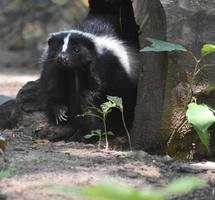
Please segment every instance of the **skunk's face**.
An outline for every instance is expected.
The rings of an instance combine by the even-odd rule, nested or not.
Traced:
[[[88,66],[92,63],[95,62],[96,56],[95,46],[91,40],[80,34],[69,32],[64,32],[60,33],[57,33],[52,35],[50,39],[48,41],[48,60],[49,60],[54,63],[55,66],[59,68],[66,69],[84,68]]]

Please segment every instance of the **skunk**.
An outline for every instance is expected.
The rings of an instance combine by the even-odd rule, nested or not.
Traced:
[[[122,97],[127,125],[131,127],[134,114],[134,109],[136,102],[137,83],[138,73],[138,67],[139,61],[137,50],[125,44],[118,36],[111,24],[104,20],[90,18],[89,20],[85,20],[82,24],[75,26],[70,30],[51,33],[48,42],[48,46],[42,57],[43,61],[43,69],[40,80],[45,104],[45,110],[50,121],[58,125],[62,125],[69,124],[75,130],[69,137],[76,138],[78,135],[78,140],[91,130],[95,129],[102,128],[102,122],[95,118],[91,117],[84,118],[76,116],[83,114],[93,106],[98,107],[106,101],[106,95]],[[109,130],[113,131],[115,135],[124,133],[119,113],[113,111],[108,122]]]

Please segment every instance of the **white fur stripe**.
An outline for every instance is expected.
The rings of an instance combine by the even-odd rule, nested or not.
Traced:
[[[62,48],[62,52],[65,52],[67,50],[69,41],[69,38],[71,34],[69,33],[64,39],[64,43]]]
[[[74,33],[76,33],[82,35],[91,39],[95,42],[98,54],[103,54],[105,48],[111,51],[119,60],[125,70],[129,75],[131,74],[131,70],[128,53],[127,52],[121,41],[113,37],[109,36],[97,36],[90,33],[80,31],[76,30],[72,30],[69,32]]]

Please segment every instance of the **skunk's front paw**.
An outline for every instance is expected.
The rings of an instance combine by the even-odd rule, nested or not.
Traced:
[[[57,105],[54,107],[54,111],[55,119],[57,125],[62,122],[65,121],[69,120],[68,119],[68,107],[64,105]]]

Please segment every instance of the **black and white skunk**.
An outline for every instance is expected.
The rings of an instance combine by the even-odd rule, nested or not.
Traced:
[[[68,138],[74,135],[82,137],[93,129],[97,129],[102,127],[102,123],[96,119],[92,118],[81,118],[76,116],[88,111],[91,106],[98,107],[106,101],[106,95],[122,97],[124,106],[126,121],[129,127],[131,126],[134,114],[134,109],[136,102],[137,79],[138,71],[138,60],[137,51],[131,47],[127,46],[123,41],[119,39],[113,27],[106,21],[91,18],[85,21],[80,25],[71,30],[52,33],[48,41],[48,47],[43,56],[43,60],[44,64],[41,76],[41,85],[46,107],[45,108],[50,121],[59,125],[69,124],[73,127],[74,131]],[[116,134],[122,134],[123,130],[120,117],[117,112],[113,112],[110,117],[109,126],[109,130],[111,130]]]

